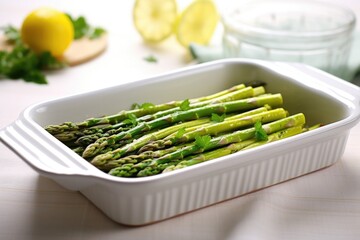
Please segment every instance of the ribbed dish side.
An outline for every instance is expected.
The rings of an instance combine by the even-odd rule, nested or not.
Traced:
[[[111,197],[101,194],[95,189],[88,189],[86,194],[88,198],[95,200],[96,205],[100,206],[108,216],[121,223],[131,225],[140,225],[155,222],[201,208],[257,190],[312,172],[331,165],[337,161],[342,155],[344,150],[347,139],[347,135],[340,135],[335,138],[309,145],[288,153],[275,155],[270,158],[259,161],[236,166],[228,171],[216,175],[202,176],[202,179],[196,180],[180,185],[172,185],[160,191],[150,192],[151,188],[145,195],[133,197],[127,197],[126,192],[121,192],[116,196],[112,195]],[[117,204],[109,204],[114,201]]]

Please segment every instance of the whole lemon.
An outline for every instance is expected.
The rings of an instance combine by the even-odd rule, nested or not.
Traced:
[[[74,30],[73,25],[69,17],[62,12],[51,8],[46,7],[42,7],[33,11],[28,15],[27,15],[22,24],[21,31],[21,35],[23,42],[36,52],[40,52],[49,51],[53,56],[58,57],[62,55],[72,42],[74,37]]]

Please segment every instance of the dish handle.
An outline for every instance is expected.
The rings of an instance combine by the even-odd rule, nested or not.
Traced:
[[[72,152],[63,151],[59,146],[55,145],[50,142],[43,139],[28,127],[20,119],[10,125],[0,130],[0,140],[8,147],[19,156],[31,167],[42,175],[54,177],[55,174],[58,177],[66,176],[67,178],[72,175],[77,176],[89,176],[91,171],[90,166],[86,166],[86,161],[84,165],[74,159]],[[67,187],[68,188],[74,188],[72,187]]]

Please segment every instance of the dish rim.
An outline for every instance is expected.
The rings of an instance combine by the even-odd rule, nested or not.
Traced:
[[[268,150],[272,152],[277,151],[284,151],[282,148],[278,149],[278,146],[295,144],[299,143],[303,140],[312,138],[316,136],[317,138],[322,137],[335,129],[344,128],[348,129],[359,121],[360,115],[359,104],[360,106],[360,97],[349,94],[354,99],[346,99],[346,94],[334,92],[334,86],[328,86],[327,90],[331,90],[338,98],[352,103],[351,112],[348,116],[340,120],[310,132],[306,132],[296,136],[279,141],[260,146],[255,149],[251,149],[215,159],[201,164],[188,167],[177,171],[139,178],[128,178],[112,176],[103,172],[73,152],[66,146],[57,140],[36,122],[32,118],[30,113],[41,106],[73,97],[81,97],[88,94],[93,94],[107,91],[115,87],[119,88],[129,86],[139,86],[146,82],[150,84],[160,78],[169,78],[174,75],[184,72],[190,72],[195,70],[208,68],[220,64],[240,64],[244,63],[266,68],[266,69],[288,77],[288,81],[295,81],[302,84],[298,78],[284,73],[282,68],[287,67],[300,71],[299,69],[306,70],[303,75],[310,77],[306,71],[326,77],[332,81],[337,86],[353,87],[351,83],[346,82],[322,71],[306,65],[300,64],[296,64],[269,62],[260,60],[236,59],[224,59],[198,65],[192,66],[161,74],[149,78],[145,78],[132,82],[124,83],[113,86],[72,95],[56,98],[31,105],[24,110],[17,121],[21,121],[39,135],[44,135],[49,140],[51,145],[61,149],[74,157],[73,160],[85,166],[85,170],[67,171],[56,169],[52,169],[46,166],[41,166],[27,159],[8,143],[1,138],[1,129],[0,132],[0,139],[23,159],[28,164],[37,171],[42,174],[51,177],[68,177],[70,176],[78,178],[90,178],[96,181],[102,181],[114,184],[140,184],[158,182],[171,178],[176,179],[193,173],[202,168],[206,168],[212,171],[216,171],[211,166],[218,165],[220,161],[228,165],[225,169],[230,167],[229,162],[234,158],[238,159],[242,157],[249,161],[258,157],[252,152],[256,151],[262,154]],[[329,84],[317,78],[316,84],[321,83],[327,85]],[[360,92],[360,87],[353,92]]]

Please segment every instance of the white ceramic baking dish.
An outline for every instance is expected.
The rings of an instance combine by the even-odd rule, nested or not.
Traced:
[[[54,180],[67,189],[78,191],[84,195],[113,220],[126,225],[141,225],[155,222],[207,206],[285,181],[332,165],[342,157],[350,129],[360,120],[360,91],[358,87],[316,69],[303,65],[266,62],[254,60],[227,59],[190,67],[159,76],[113,87],[44,102],[28,107],[15,122],[0,131],[0,139],[34,169],[41,174]],[[123,178],[111,176],[99,170],[73,152],[44,130],[43,126],[70,121],[79,121],[91,117],[115,113],[121,110],[130,108],[131,104],[145,102],[160,103],[176,99],[180,100],[210,94],[240,83],[255,80],[265,81],[268,92],[281,92],[284,99],[284,107],[292,113],[302,112],[306,115],[308,124],[325,123],[324,127],[286,139],[172,172],[144,178]]]

